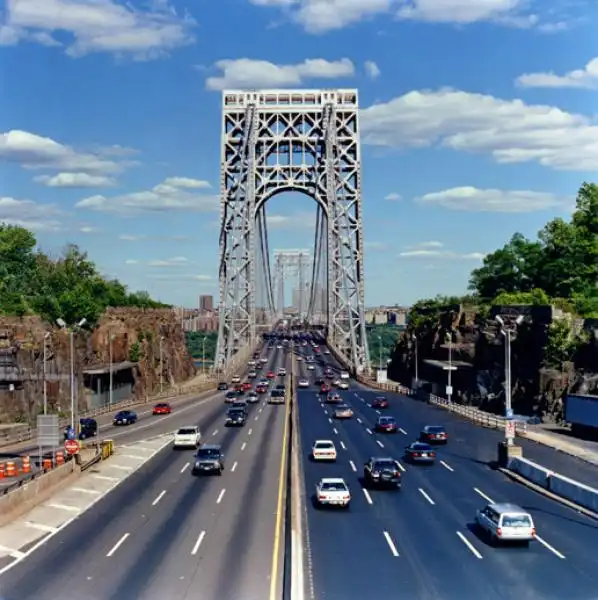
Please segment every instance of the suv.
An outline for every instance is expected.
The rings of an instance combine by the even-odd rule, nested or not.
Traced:
[[[244,408],[232,408],[227,412],[227,417],[225,422],[225,426],[241,426],[241,427],[245,425],[247,416]]]
[[[536,538],[536,531],[534,522],[530,513],[519,506],[508,503],[490,503],[476,513],[476,524],[490,539],[493,544],[500,542],[521,542],[528,544]]]
[[[399,488],[401,487],[401,474],[399,464],[397,460],[387,457],[371,457],[365,465],[363,474],[365,483],[372,485],[390,485]]]
[[[182,427],[174,434],[173,447],[175,449],[183,447],[188,448],[196,448],[200,445],[201,435],[198,426],[189,426],[187,427]]]
[[[192,474],[195,475],[202,473],[215,473],[221,476],[224,469],[224,453],[220,445],[212,444],[205,444],[196,452],[194,463],[192,470]]]
[[[275,389],[271,391],[269,400],[269,404],[284,404],[285,400],[285,390]]]

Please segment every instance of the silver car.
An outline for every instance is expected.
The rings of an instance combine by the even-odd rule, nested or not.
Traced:
[[[527,544],[535,539],[536,535],[535,524],[530,514],[522,508],[517,505],[508,503],[490,503],[476,513],[476,524],[490,539],[492,543],[505,542],[522,542]]]

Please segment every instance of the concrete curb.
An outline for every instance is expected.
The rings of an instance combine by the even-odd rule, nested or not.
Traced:
[[[556,501],[586,516],[595,520],[598,520],[598,514],[588,509],[550,491],[528,480],[524,477],[504,467],[498,467],[498,470],[513,480],[554,501]]]

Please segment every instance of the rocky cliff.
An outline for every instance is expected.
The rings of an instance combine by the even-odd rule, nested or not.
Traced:
[[[511,345],[512,396],[514,413],[545,416],[556,420],[562,417],[562,398],[566,392],[598,393],[598,322],[576,320],[548,306],[493,307],[491,312],[461,305],[453,305],[429,309],[421,309],[399,341],[391,357],[388,374],[391,379],[411,386],[416,373],[415,362],[417,353],[419,382],[425,390],[445,397],[448,373],[449,352],[451,365],[457,369],[451,371],[453,394],[452,400],[461,403],[478,405],[489,411],[500,413],[504,412],[505,350],[505,338],[494,316],[506,312],[523,315],[523,322],[513,331]],[[575,346],[575,350],[555,367],[546,359],[553,325],[566,319],[574,333],[581,342]]]
[[[74,368],[76,395],[79,411],[85,411],[98,401],[96,385],[102,387],[105,399],[110,367],[110,340],[112,340],[112,358],[113,370],[119,367],[126,376],[118,376],[128,385],[121,385],[119,400],[126,394],[139,398],[149,396],[171,385],[183,383],[196,373],[192,358],[188,354],[180,321],[171,309],[107,309],[94,331],[76,330],[73,337],[74,349]],[[68,412],[70,405],[70,345],[68,332],[34,317],[0,317],[0,422],[34,422],[43,405],[44,362],[46,371],[47,400],[51,411]]]

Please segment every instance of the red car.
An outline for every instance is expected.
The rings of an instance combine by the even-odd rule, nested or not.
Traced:
[[[330,392],[331,388],[328,384],[325,383],[321,385],[320,389],[320,393],[322,393],[322,394]]]
[[[389,403],[386,397],[380,396],[375,398],[372,404],[373,408],[380,409],[390,408],[389,407]]]
[[[448,441],[448,434],[443,426],[431,426],[429,425],[424,427],[420,434],[420,441],[425,442],[431,444],[446,444]]]
[[[262,385],[258,385],[256,388],[256,392],[259,394],[263,394],[267,392],[267,386]]]
[[[248,391],[252,389],[252,384],[249,382],[244,382],[242,385],[242,387],[244,391]]]
[[[382,433],[396,433],[398,429],[397,423],[393,417],[387,416],[382,416],[384,417],[379,417],[376,423],[375,428],[376,431]]]
[[[162,415],[171,414],[172,410],[170,405],[167,403],[159,403],[154,406],[152,413],[154,415]]]
[[[266,376],[269,379],[274,379],[275,377],[275,376],[274,372],[270,371],[269,370]]]

